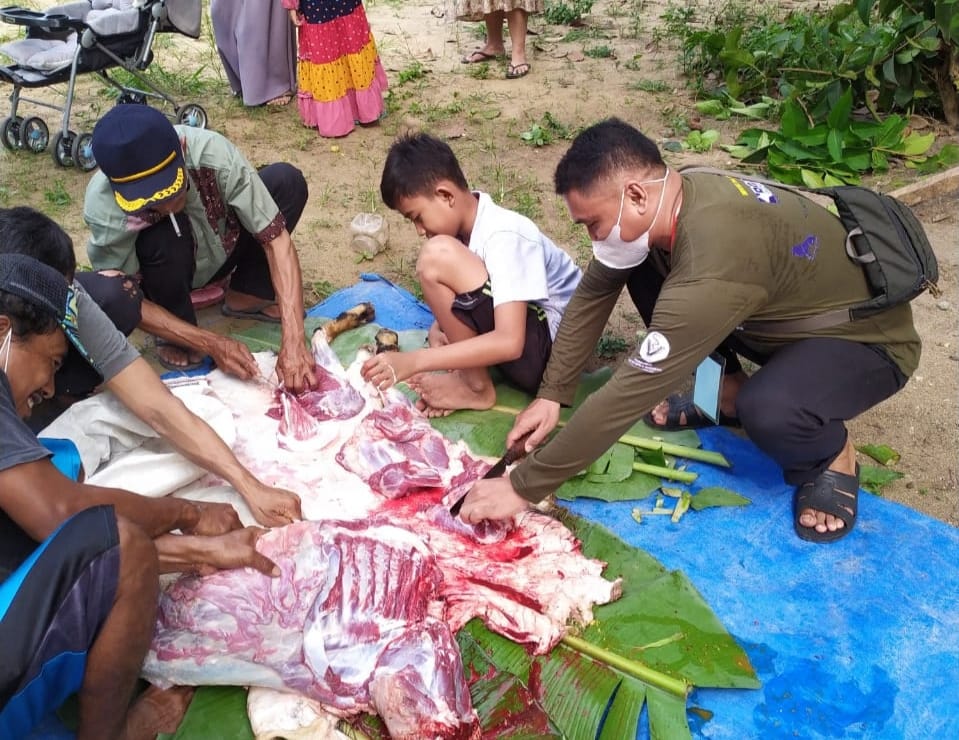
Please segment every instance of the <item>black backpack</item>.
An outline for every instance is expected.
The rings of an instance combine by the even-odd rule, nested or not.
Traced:
[[[939,296],[937,260],[922,226],[909,207],[893,197],[859,186],[846,186],[811,188],[788,185],[760,177],[707,167],[690,166],[679,170],[684,174],[700,172],[759,182],[792,192],[821,194],[830,197],[836,205],[838,216],[847,232],[845,248],[848,256],[862,267],[872,294],[870,299],[850,307],[800,319],[745,322],[742,328],[759,330],[771,334],[806,332],[838,325],[873,315],[911,300],[928,289],[935,296]]]

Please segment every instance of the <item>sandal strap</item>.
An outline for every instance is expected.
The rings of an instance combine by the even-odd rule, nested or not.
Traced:
[[[813,509],[836,517],[842,520],[849,529],[855,521],[858,510],[859,469],[857,464],[856,475],[849,475],[830,470],[823,471],[816,479],[797,488],[794,498],[796,515],[804,509]]]

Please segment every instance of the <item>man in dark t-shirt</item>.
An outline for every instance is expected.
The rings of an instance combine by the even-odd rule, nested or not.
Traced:
[[[0,555],[0,711],[0,738],[25,738],[46,713],[57,708],[67,696],[79,690],[79,738],[119,738],[128,722],[140,723],[151,702],[139,702],[128,716],[128,703],[153,631],[159,573],[194,569],[206,565],[221,568],[252,566],[267,574],[279,575],[275,565],[256,551],[255,542],[262,530],[241,527],[233,507],[171,498],[152,499],[115,489],[78,484],[60,474],[23,420],[36,404],[53,393],[55,371],[65,355],[68,339],[84,352],[76,330],[73,296],[61,274],[28,256],[0,253]]]
[[[821,542],[835,541],[850,532],[857,514],[858,466],[844,423],[897,392],[917,366],[921,345],[907,303],[868,317],[814,330],[771,328],[858,304],[871,297],[862,269],[845,255],[845,228],[826,208],[798,194],[741,176],[706,173],[682,174],[668,169],[654,143],[626,123],[611,118],[580,133],[556,169],[555,183],[573,219],[587,227],[595,252],[562,320],[537,399],[517,418],[508,443],[532,430],[527,446],[533,452],[505,478],[478,482],[464,503],[461,515],[468,521],[505,518],[540,500],[597,458],[718,348],[726,358],[726,415],[737,420],[755,443],[783,467],[785,481],[795,486],[794,529],[801,538]],[[571,404],[579,377],[624,286],[649,329],[605,386],[594,393],[549,444],[533,450],[557,425],[560,407]],[[747,379],[737,358],[742,355],[763,367]]]

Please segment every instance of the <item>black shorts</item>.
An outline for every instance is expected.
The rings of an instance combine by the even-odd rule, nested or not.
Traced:
[[[525,344],[521,356],[515,360],[496,365],[508,381],[528,394],[535,395],[541,382],[551,351],[551,336],[545,311],[538,304],[528,303]],[[465,293],[456,295],[452,304],[452,312],[460,321],[478,334],[490,333],[495,327],[493,302],[490,284],[488,280],[481,288]]]
[[[88,652],[113,606],[118,583],[120,560],[119,538],[113,506],[97,506],[76,514],[64,523],[20,563],[10,562],[17,555],[9,548],[4,553],[0,572],[16,569],[0,583],[0,643],[3,659],[0,663],[0,738],[26,737],[35,725],[79,689],[83,681]],[[0,528],[0,539],[11,535],[22,543],[29,541],[25,534],[15,535],[10,528],[18,526],[4,515]]]

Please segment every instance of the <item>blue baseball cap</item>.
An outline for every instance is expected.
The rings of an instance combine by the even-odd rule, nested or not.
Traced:
[[[65,277],[54,269],[29,256],[12,253],[0,254],[0,291],[15,295],[54,316],[58,321],[70,342],[90,364],[96,367],[88,352],[79,338],[76,298],[74,290],[67,283]]]
[[[100,119],[93,129],[91,146],[98,165],[110,182],[117,204],[125,213],[135,213],[155,206],[179,195],[186,184],[187,177],[180,139],[172,124],[163,113],[146,105],[138,104],[122,104],[116,106]]]

